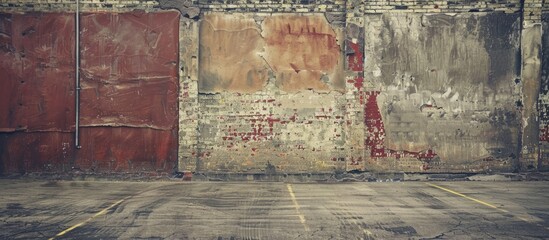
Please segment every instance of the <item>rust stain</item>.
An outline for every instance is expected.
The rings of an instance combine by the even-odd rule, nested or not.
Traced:
[[[258,54],[264,48],[264,43],[261,37],[259,29],[251,15],[235,14],[228,15],[224,14],[206,14],[201,22],[200,31],[200,60],[199,58],[200,69],[199,92],[208,93],[225,91],[247,93],[255,92],[262,89],[266,83],[268,75],[268,67],[264,61]]]
[[[353,71],[363,71],[364,65],[364,63],[363,58],[364,60],[362,45],[355,43],[351,41],[347,41],[347,45],[351,48],[353,53],[348,55],[347,59],[348,63],[348,68]]]
[[[269,64],[277,74],[277,83],[283,90],[291,92],[307,89],[312,89],[325,91],[330,89],[328,82],[333,82],[340,78],[338,67],[341,67],[339,60],[341,56],[341,51],[337,41],[337,37],[336,33],[322,15],[304,16],[281,14],[268,17],[263,21],[262,27],[266,45],[266,50],[265,57]],[[329,81],[323,81],[322,76],[328,77]]]

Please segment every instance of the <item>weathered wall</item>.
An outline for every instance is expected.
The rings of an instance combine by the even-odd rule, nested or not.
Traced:
[[[336,76],[343,81],[344,89],[331,88],[346,94],[334,97],[335,101],[325,97],[316,98],[316,91],[322,91],[317,82],[307,83],[308,77],[296,81],[314,91],[312,96],[304,96],[297,106],[288,107],[275,103],[310,93],[302,91],[296,94],[282,84],[281,69],[298,74],[300,69],[294,62],[299,58],[279,50],[276,59],[288,58],[285,67],[272,62],[261,33],[269,32],[264,23],[277,14],[258,17],[240,13],[222,14],[205,13],[200,34],[199,89],[199,106],[202,115],[199,119],[199,147],[196,153],[199,171],[218,171],[241,172],[267,171],[271,168],[282,171],[378,170],[383,171],[509,171],[518,167],[520,154],[522,93],[520,41],[521,29],[520,14],[497,12],[493,13],[427,15],[399,13],[369,15],[347,19],[346,44],[339,49],[347,55],[345,69],[347,73]],[[315,111],[327,104],[343,111],[326,114],[342,121],[306,121],[319,114],[299,113],[299,106],[319,105]],[[293,116],[300,117],[310,124],[314,132],[292,123]],[[334,149],[326,153],[316,153],[320,145]],[[282,137],[286,130],[297,136],[292,139]],[[278,24],[290,34],[295,27]],[[321,131],[332,132],[336,135],[322,136]],[[250,59],[245,67],[239,62],[244,59]],[[232,34],[246,32],[240,39]],[[289,40],[285,47],[298,45]],[[211,51],[210,45],[217,47],[217,53]],[[213,76],[209,69],[219,72]],[[221,39],[212,43],[209,38]],[[212,26],[211,22],[216,22],[220,27]],[[342,43],[344,38],[338,37],[338,43]],[[222,18],[230,20],[220,24]],[[291,108],[299,114],[292,115]],[[247,44],[238,44],[248,39]],[[292,49],[291,54],[300,52]],[[265,134],[265,125],[269,131]]]
[[[198,84],[200,117],[199,126],[199,163],[197,167],[202,171],[259,172],[268,169],[272,171],[333,171],[336,167],[333,160],[341,157],[338,149],[344,146],[344,134],[341,127],[344,121],[344,85],[342,76],[343,58],[341,42],[342,29],[330,25],[322,14],[306,15],[282,14],[265,15],[243,14],[206,14],[201,21],[200,36],[200,71]]]
[[[549,165],[548,116],[547,16],[541,17],[549,8],[542,0],[470,1],[307,0],[265,1],[231,0],[182,0],[170,1],[82,0],[82,91],[82,149],[74,150],[73,20],[74,1],[36,2],[6,0],[0,2],[2,9],[1,27],[1,87],[0,116],[0,140],[1,172],[65,170],[74,167],[84,170],[115,171],[186,171],[206,173],[217,172],[255,173],[292,172],[326,172],[359,170],[433,172],[466,172],[546,169]],[[18,14],[32,11],[57,13]],[[47,30],[52,26],[61,26],[58,31]],[[163,12],[173,8],[180,12]]]
[[[541,162],[543,161],[540,157],[540,133],[539,110],[539,95],[541,87],[541,59],[542,31],[541,22],[542,0],[524,0],[523,5],[522,17],[521,48],[521,60],[522,64],[521,77],[523,84],[523,89],[522,93],[523,99],[523,106],[521,110],[522,116],[522,127],[521,154],[518,169],[530,171],[541,168]]]
[[[5,172],[54,171],[76,169],[104,171],[170,171],[174,168],[177,155],[177,96],[178,92],[177,67],[178,32],[179,16],[176,11],[147,14],[143,12],[119,13],[85,13],[81,15],[81,134],[82,150],[75,150],[73,135],[75,126],[74,81],[74,14],[56,13],[1,14],[1,68],[0,83],[2,88],[0,111],[5,112],[0,120],[1,138],[0,152],[2,167]]]
[[[514,161],[518,161],[518,145],[520,125],[520,113],[517,105],[521,105],[520,57],[520,14],[468,14],[448,15],[385,14],[365,16],[365,54],[367,59],[365,67],[365,77],[368,81],[368,89],[377,93],[369,95],[368,100],[377,105],[381,120],[372,126],[383,133],[367,136],[373,139],[368,147],[371,152],[370,157],[377,159],[376,164],[385,169],[392,169],[388,160],[400,152],[420,152],[433,151],[437,156],[429,167],[435,169],[468,171],[474,169],[510,170]]]

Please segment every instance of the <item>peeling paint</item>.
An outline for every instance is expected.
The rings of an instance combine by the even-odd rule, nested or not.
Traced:
[[[355,43],[351,41],[347,41],[347,43],[351,51],[347,52],[348,58],[347,56],[348,65],[348,69],[349,69],[353,71],[363,71],[364,64],[363,61],[364,56],[363,55],[363,48],[357,43]]]
[[[341,75],[342,68],[341,57],[341,49],[337,41],[338,37],[323,15],[312,15],[302,16],[290,14],[278,14],[272,16],[266,17],[262,24],[262,36],[264,36],[266,44],[265,55],[266,60],[276,73],[276,83],[283,90],[287,92],[295,92],[301,90],[312,89],[318,91],[328,91],[342,85],[337,82],[342,80]],[[327,77],[326,81],[320,81],[323,76]]]
[[[333,90],[343,90],[343,66],[341,48],[338,42],[338,31],[334,31],[322,14],[302,16],[290,14],[274,14],[257,20],[253,14],[222,14],[210,13],[205,15],[201,25],[200,38],[200,74],[199,89],[201,93],[216,93],[224,91],[246,93],[256,92],[266,87],[270,74],[274,77],[275,86],[286,92],[295,92],[303,90],[313,90],[321,92],[327,92]]]

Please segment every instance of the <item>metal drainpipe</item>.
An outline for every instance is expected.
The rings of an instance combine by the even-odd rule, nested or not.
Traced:
[[[77,149],[81,149],[80,142],[79,130],[80,100],[80,76],[79,72],[80,68],[80,41],[79,37],[80,33],[79,20],[79,0],[76,0],[75,23],[75,146]]]

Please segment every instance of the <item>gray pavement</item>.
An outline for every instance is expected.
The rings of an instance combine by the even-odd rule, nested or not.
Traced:
[[[242,239],[549,239],[549,182],[480,182],[475,181],[437,182],[390,182],[318,183],[244,182],[126,182],[104,181],[43,181],[23,179],[11,180],[0,180],[0,239]]]

